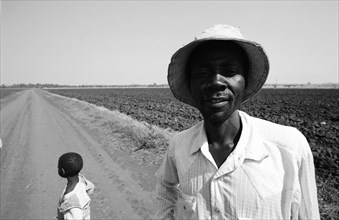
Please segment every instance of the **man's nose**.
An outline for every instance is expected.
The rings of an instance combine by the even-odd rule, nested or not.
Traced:
[[[227,87],[227,85],[225,81],[223,76],[219,74],[214,74],[211,76],[210,83],[210,87],[214,89],[221,90],[225,90]]]

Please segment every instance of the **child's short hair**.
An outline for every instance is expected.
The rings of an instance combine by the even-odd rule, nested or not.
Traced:
[[[83,166],[83,161],[82,157],[78,153],[70,152],[68,153],[66,153],[61,156],[60,157],[58,163],[58,172],[60,176],[64,178],[79,175],[78,174],[81,170]]]

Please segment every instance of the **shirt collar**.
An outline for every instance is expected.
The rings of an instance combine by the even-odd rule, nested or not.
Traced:
[[[190,153],[191,155],[195,153],[200,150],[200,148],[204,145],[208,145],[207,136],[204,125],[204,121],[202,121],[196,126],[197,132],[196,131],[195,134],[194,140],[191,147]]]
[[[243,139],[239,138],[241,139],[240,146],[243,150],[244,159],[248,159],[258,161],[260,161],[264,159],[269,156],[269,154],[266,148],[260,133],[257,131],[260,129],[257,129],[253,120],[252,117],[245,113],[246,112],[239,111],[239,113],[241,120],[243,124],[243,130],[242,134],[244,133]]]
[[[259,133],[255,127],[255,123],[253,123],[253,119],[245,113],[239,111],[240,116],[242,124],[242,130],[240,138],[234,151],[230,154],[226,160],[218,170],[214,177],[214,178],[218,178],[222,176],[235,170],[248,160],[260,161],[264,159],[268,156],[268,152]]]

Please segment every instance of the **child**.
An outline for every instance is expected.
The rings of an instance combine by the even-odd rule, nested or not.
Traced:
[[[63,191],[58,204],[57,213],[57,218],[60,220],[69,220],[73,219],[90,220],[90,209],[89,205],[91,200],[88,195],[92,193],[94,189],[94,184],[87,180],[84,176],[79,173],[83,166],[83,161],[81,156],[76,153],[71,152],[63,154],[59,159],[58,164],[58,174],[62,177],[67,179],[67,185]]]

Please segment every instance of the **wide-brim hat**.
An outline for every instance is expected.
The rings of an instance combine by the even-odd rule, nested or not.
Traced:
[[[243,101],[244,102],[248,100],[256,94],[257,94],[264,84],[267,78],[269,70],[269,63],[268,58],[262,46],[254,41],[245,40],[239,29],[232,26],[219,24],[207,29],[198,37],[193,41],[179,49],[172,57],[168,70],[168,76],[167,76],[169,85],[173,94],[178,100],[195,107],[187,79],[186,66],[188,58],[193,50],[199,45],[204,42],[212,40],[229,41],[233,41],[242,47],[247,54],[249,62],[248,71],[245,78],[246,84],[244,92]]]

